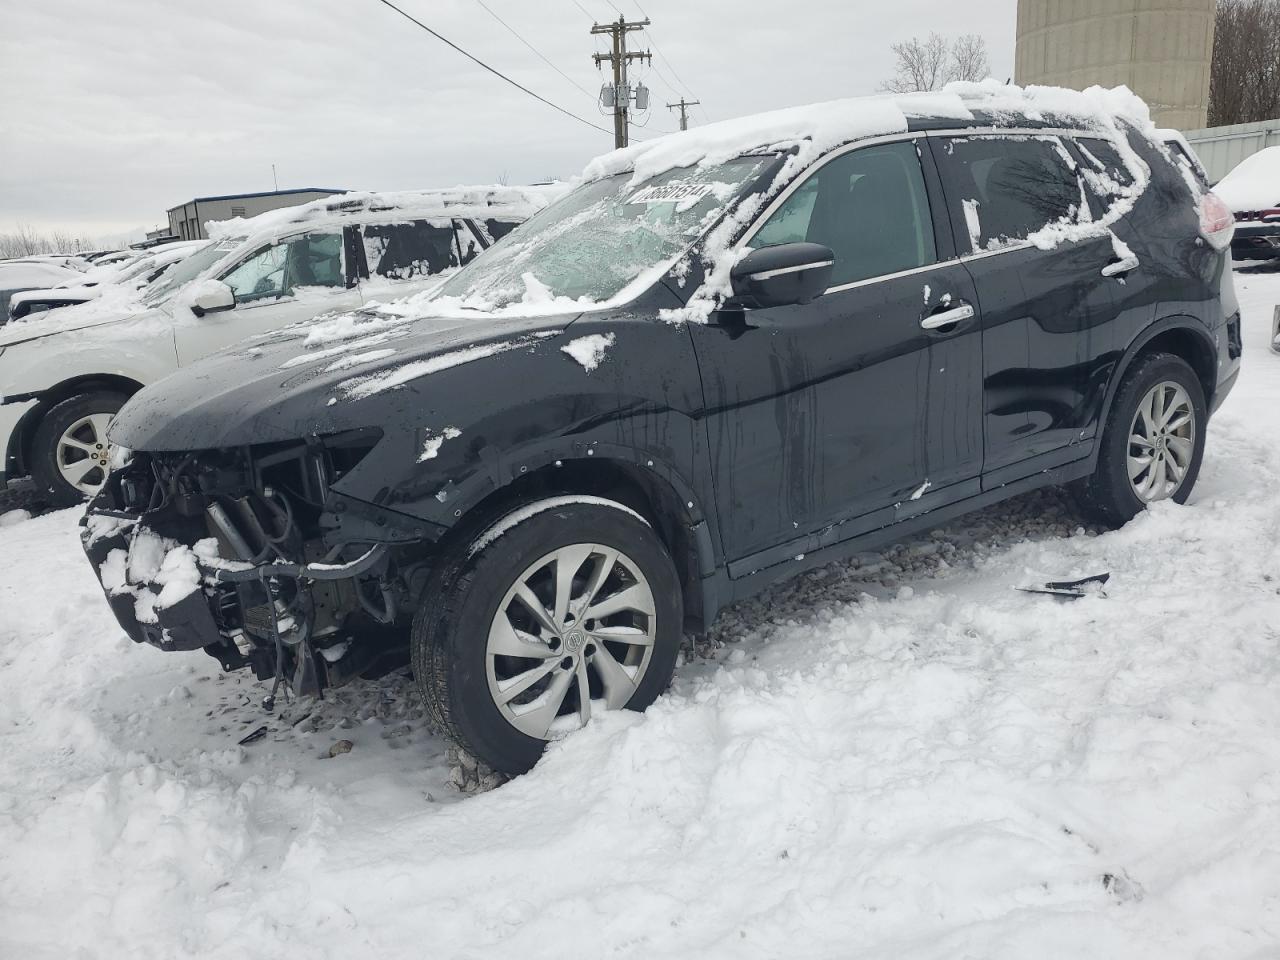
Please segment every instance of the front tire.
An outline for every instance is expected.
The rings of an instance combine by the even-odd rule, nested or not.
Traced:
[[[67,506],[89,499],[102,487],[109,469],[108,456],[107,429],[112,419],[128,399],[125,395],[111,391],[95,391],[66,399],[52,407],[45,415],[35,433],[31,452],[32,474],[38,489],[55,506]]]
[[[1196,373],[1186,361],[1171,353],[1154,353],[1140,358],[1124,377],[1114,399],[1101,440],[1101,448],[1095,472],[1075,488],[1079,504],[1090,517],[1110,527],[1122,526],[1153,502],[1167,498],[1184,504],[1194,488],[1203,456],[1208,415],[1203,389]]]
[[[413,622],[411,652],[418,685],[434,721],[460,746],[493,769],[513,776],[535,765],[547,742],[584,724],[600,709],[645,709],[669,686],[682,638],[683,611],[679,580],[665,545],[647,523],[622,505],[596,498],[566,497],[540,501],[514,511],[443,561]]]

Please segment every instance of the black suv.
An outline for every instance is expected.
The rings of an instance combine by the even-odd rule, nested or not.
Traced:
[[[529,769],[547,741],[605,708],[643,709],[669,685],[683,632],[704,630],[723,607],[782,579],[1046,484],[1074,484],[1085,510],[1118,525],[1156,499],[1187,499],[1199,469],[1209,418],[1232,387],[1240,365],[1239,317],[1227,268],[1232,219],[1143,124],[1058,91],[1056,114],[1002,87],[997,108],[980,97],[917,99],[886,100],[848,101],[680,135],[597,160],[579,185],[427,296],[281,330],[187,368],[140,392],[117,416],[111,437],[132,453],[89,507],[82,539],[114,611],[131,638],[168,650],[205,650],[229,670],[246,667],[306,695],[408,658],[436,722],[478,758],[507,773]]]

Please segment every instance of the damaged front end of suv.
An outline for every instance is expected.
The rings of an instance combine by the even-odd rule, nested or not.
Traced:
[[[167,650],[204,650],[229,671],[249,667],[259,679],[285,680],[301,696],[397,665],[405,659],[405,632],[387,629],[412,610],[415,584],[426,574],[426,549],[420,542],[421,528],[395,531],[384,514],[332,489],[375,446],[381,435],[378,429],[357,429],[308,440],[187,453],[139,453],[114,473],[89,509],[81,541],[117,618],[133,640]]]

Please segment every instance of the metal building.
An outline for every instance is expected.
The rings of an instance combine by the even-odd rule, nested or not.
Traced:
[[[183,240],[207,238],[204,225],[207,221],[218,221],[241,217],[251,217],[269,210],[296,205],[324,197],[348,192],[342,189],[303,188],[297,189],[221,196],[199,197],[168,210],[169,233]]]
[[[1211,182],[1215,183],[1248,156],[1270,146],[1280,146],[1280,119],[1184,131],[1184,135],[1196,152]]]
[[[1186,130],[1206,126],[1216,0],[1018,0],[1015,82],[1019,84],[1045,84],[1081,89],[1096,84],[1107,86],[1126,85],[1147,102],[1157,125]]]

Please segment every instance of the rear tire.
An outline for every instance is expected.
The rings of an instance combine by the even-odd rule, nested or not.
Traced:
[[[1114,398],[1100,442],[1101,447],[1095,472],[1072,488],[1080,507],[1090,518],[1111,528],[1123,525],[1157,499],[1171,499],[1184,504],[1194,488],[1202,460],[1208,416],[1203,389],[1196,373],[1184,359],[1170,353],[1153,353],[1139,358],[1125,375]]]
[[[677,573],[664,545],[650,526],[625,507],[606,500],[564,497],[540,501],[515,511],[445,557],[427,589],[411,630],[413,672],[432,718],[459,746],[496,771],[510,775],[526,772],[536,763],[548,741],[576,727],[601,709],[646,709],[670,684],[682,637],[683,605]]]
[[[100,489],[108,471],[107,425],[128,399],[124,394],[111,391],[95,391],[66,399],[52,407],[45,415],[35,433],[31,450],[31,470],[39,494],[53,506],[66,506],[85,501]]]

